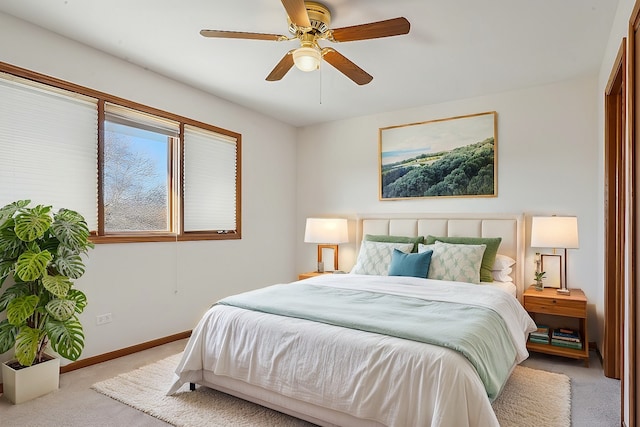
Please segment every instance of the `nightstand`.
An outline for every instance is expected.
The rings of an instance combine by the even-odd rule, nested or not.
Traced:
[[[589,358],[587,327],[587,300],[583,290],[573,288],[570,295],[558,294],[555,288],[546,288],[542,291],[536,291],[533,286],[527,289],[523,296],[525,309],[536,321],[536,315],[541,314],[553,316],[550,327],[566,327],[562,322],[564,318],[577,319],[582,343],[582,349],[576,349],[547,344],[527,342],[527,349],[531,351],[583,360],[585,365],[588,366]]]
[[[298,279],[298,280],[302,280],[317,276],[325,274],[332,274],[332,272],[322,272],[322,273],[315,271],[311,272],[308,272],[299,274]]]

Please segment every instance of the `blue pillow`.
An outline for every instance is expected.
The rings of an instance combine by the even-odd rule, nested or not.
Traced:
[[[423,278],[427,278],[429,268],[433,251],[429,250],[421,253],[406,253],[394,248],[388,274],[390,276],[406,276]]]

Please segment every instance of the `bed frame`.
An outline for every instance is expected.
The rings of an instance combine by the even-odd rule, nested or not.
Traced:
[[[520,214],[438,214],[380,214],[358,215],[357,219],[356,236],[357,248],[365,234],[415,236],[426,235],[443,236],[495,237],[503,237],[498,253],[510,256],[516,260],[512,276],[516,285],[518,299],[522,298],[524,278],[524,216]],[[378,427],[382,424],[374,421],[359,419],[351,415],[289,398],[231,378],[218,376],[206,371],[203,378],[196,381],[197,383],[321,426],[330,427],[344,426],[357,427]],[[190,389],[195,390],[195,383],[190,383]]]

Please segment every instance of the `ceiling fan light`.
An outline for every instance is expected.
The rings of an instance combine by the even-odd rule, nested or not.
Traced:
[[[307,72],[313,71],[319,68],[320,63],[321,59],[321,53],[319,49],[311,47],[300,47],[293,52],[294,63],[298,69],[302,71]]]

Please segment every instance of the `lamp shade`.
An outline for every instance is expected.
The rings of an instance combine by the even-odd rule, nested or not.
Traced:
[[[305,235],[304,241],[308,243],[317,243],[336,244],[348,242],[348,228],[346,219],[334,218],[307,218],[306,222]]]
[[[298,69],[302,71],[307,72],[313,71],[318,69],[320,64],[321,58],[322,57],[321,53],[318,48],[312,47],[300,47],[293,52],[293,57],[294,63]]]
[[[531,243],[531,247],[548,248],[564,248],[575,249],[579,248],[578,231],[577,217],[571,216],[566,217],[554,216],[548,217],[532,217]]]

